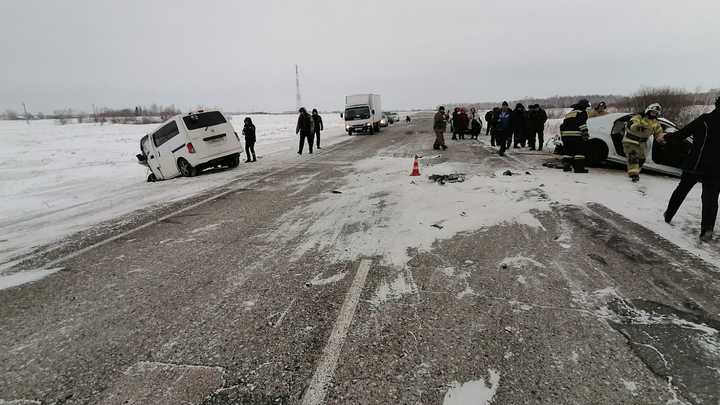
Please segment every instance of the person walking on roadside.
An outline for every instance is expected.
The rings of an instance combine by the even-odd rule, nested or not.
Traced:
[[[446,115],[444,106],[440,106],[438,110],[434,116],[433,129],[435,133],[436,139],[432,149],[441,149],[446,150],[447,146],[445,145],[444,134],[448,120],[448,116]]]
[[[529,132],[528,134],[529,150],[536,150],[536,140],[538,141],[537,146],[538,144],[537,150],[541,152],[544,145],[544,128],[548,118],[545,110],[541,108],[539,104],[530,105],[530,109],[528,113],[528,122]]]
[[[683,128],[676,132],[667,134],[659,138],[659,143],[674,143],[693,136],[693,141],[690,153],[683,166],[683,171],[680,182],[670,198],[667,209],[664,214],[665,222],[669,223],[677,212],[687,195],[698,181],[702,182],[702,211],[700,240],[709,243],[712,239],[718,211],[718,198],[720,194],[720,96],[715,101],[715,108],[712,112],[703,114]]]
[[[588,115],[588,118],[591,118],[603,116],[608,114],[607,109],[607,105],[605,101],[600,101],[596,106]]]
[[[308,114],[305,108],[301,107],[299,110],[299,114],[296,129],[296,134],[300,135],[299,141],[299,145],[298,154],[302,155],[304,144],[307,139],[310,154],[314,153],[313,152],[313,120],[310,114]]]
[[[410,116],[406,116],[406,119],[405,120],[408,125],[411,121],[411,120]]]
[[[627,157],[627,171],[628,175],[633,182],[639,181],[639,176],[641,169],[645,162],[646,158],[646,152],[648,148],[648,140],[652,135],[658,140],[664,132],[658,120],[662,112],[662,106],[656,102],[647,107],[643,113],[635,115],[626,124],[625,131],[625,135],[622,141],[624,152]]]
[[[523,104],[518,103],[512,113],[512,118],[513,144],[513,148],[525,147],[526,143],[525,134],[527,126],[527,120],[525,108]]]
[[[587,173],[585,165],[586,142],[589,137],[587,122],[587,110],[590,106],[589,100],[582,99],[577,103],[571,106],[572,110],[566,114],[560,128],[561,137],[563,145],[563,153],[562,162],[564,171],[568,172],[574,169],[574,173]]]
[[[247,155],[246,163],[252,162],[256,162],[256,156],[254,146],[256,142],[256,128],[252,122],[251,117],[246,117],[244,120],[244,125],[242,131],[243,136],[244,134],[246,157]]]
[[[495,137],[496,143],[498,143],[500,147],[498,153],[501,157],[505,155],[505,151],[509,148],[512,137],[512,125],[511,121],[512,117],[512,113],[507,102],[503,101],[501,110],[498,112],[495,127]]]
[[[317,149],[321,149],[320,142],[320,133],[324,128],[322,118],[318,113],[317,109],[312,109],[312,115],[314,131],[314,136],[316,143]]]

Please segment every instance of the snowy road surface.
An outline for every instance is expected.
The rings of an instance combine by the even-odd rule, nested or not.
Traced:
[[[268,160],[255,172],[237,175],[223,187],[169,205],[180,215],[132,218],[130,224],[151,224],[133,232],[131,226],[105,227],[63,241],[63,247],[23,264],[29,269],[51,268],[53,273],[36,281],[0,291],[0,400],[25,400],[46,403],[267,404],[401,403],[406,404],[715,404],[720,400],[720,277],[717,244],[697,245],[699,192],[694,190],[673,225],[663,224],[661,214],[676,179],[647,175],[634,185],[617,169],[592,169],[588,175],[574,175],[540,166],[550,155],[510,150],[508,159],[498,158],[483,140],[451,142],[447,152],[433,152],[428,116],[372,136],[357,136],[300,160],[283,156]],[[467,181],[442,185],[428,181],[429,174],[464,173]],[[409,178],[413,155],[420,153],[422,177]]]

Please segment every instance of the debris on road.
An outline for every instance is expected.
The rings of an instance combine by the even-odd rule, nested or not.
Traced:
[[[342,194],[342,192],[338,190],[332,190],[331,193],[336,194]]]
[[[429,180],[443,185],[447,183],[451,183],[464,182],[465,180],[465,173],[456,173],[454,174],[444,175],[434,174],[429,176]]]
[[[509,170],[505,170],[507,171],[503,172],[503,175],[508,176],[512,176],[513,174],[514,173]]]
[[[432,224],[431,226],[436,228],[439,229],[443,229],[444,227],[442,225],[438,224]]]

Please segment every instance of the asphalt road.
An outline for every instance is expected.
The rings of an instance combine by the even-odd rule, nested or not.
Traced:
[[[27,263],[61,265],[63,270],[38,282],[0,292],[0,404],[336,404],[526,404],[717,404],[720,400],[720,274],[717,269],[600,204],[569,206],[556,203],[539,188],[518,197],[531,202],[550,203],[551,209],[532,213],[540,227],[509,221],[455,234],[421,249],[409,246],[407,263],[401,267],[383,257],[384,247],[409,237],[390,225],[398,214],[415,206],[394,207],[391,187],[381,193],[383,178],[371,178],[373,188],[354,187],[353,201],[366,201],[343,216],[332,208],[354,181],[365,174],[356,162],[370,158],[406,159],[409,172],[413,154],[433,155],[428,117],[418,117],[413,125],[399,124],[373,136],[359,136],[310,156],[277,159],[221,189],[166,208],[162,215],[184,208],[177,216],[134,217],[125,228],[106,227],[65,241],[61,250]],[[471,168],[473,175],[492,183],[499,169],[524,170],[548,157],[539,155],[499,159],[490,149],[471,141],[455,143],[437,159],[423,160],[424,175],[436,164],[450,163]],[[315,245],[316,226],[333,229],[332,238]],[[354,257],[348,240],[375,245]],[[312,208],[328,207],[327,218]],[[123,234],[142,223],[151,225]]]

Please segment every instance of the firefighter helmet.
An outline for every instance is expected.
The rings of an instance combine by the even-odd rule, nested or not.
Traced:
[[[572,107],[576,109],[583,110],[590,108],[591,104],[590,103],[587,99],[581,99],[573,106]]]
[[[651,104],[646,108],[645,113],[647,115],[654,115],[655,117],[659,117],[662,113],[662,106],[658,103],[654,103],[652,104]]]

